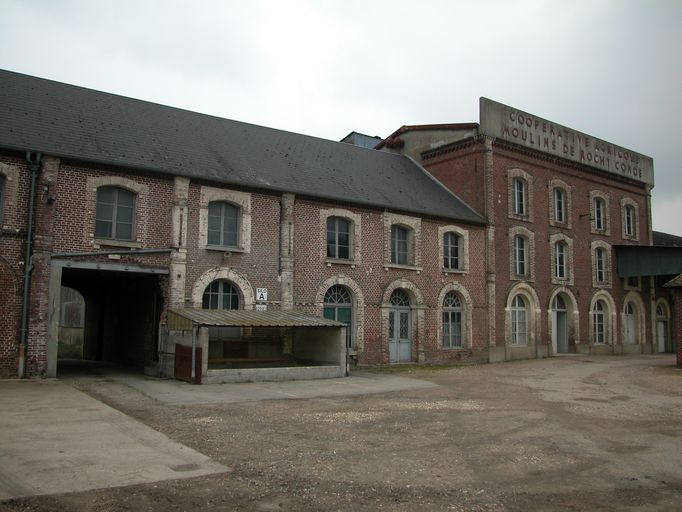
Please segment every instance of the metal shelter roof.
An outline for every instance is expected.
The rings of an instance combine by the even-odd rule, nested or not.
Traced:
[[[676,275],[682,273],[682,247],[654,246],[626,245],[615,245],[618,276],[622,278],[641,276]]]
[[[295,311],[266,311],[244,310],[213,310],[185,308],[170,310],[169,315],[169,327],[174,330],[189,330],[195,326],[252,327],[345,327],[346,324],[322,318],[309,316]]]

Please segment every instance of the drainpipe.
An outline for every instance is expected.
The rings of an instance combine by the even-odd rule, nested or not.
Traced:
[[[33,269],[32,258],[33,224],[36,184],[41,165],[41,153],[27,152],[26,157],[27,166],[31,174],[31,180],[29,200],[26,241],[24,264],[24,280],[22,310],[20,334],[19,354],[18,373],[20,378],[26,378],[26,360],[28,344],[28,318],[30,275]]]

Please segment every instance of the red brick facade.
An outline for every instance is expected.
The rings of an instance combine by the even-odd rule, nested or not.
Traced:
[[[548,356],[558,352],[599,353],[656,353],[659,325],[666,324],[665,337],[677,336],[678,362],[682,364],[681,331],[682,301],[645,277],[628,282],[618,278],[614,245],[651,245],[650,192],[648,185],[475,133],[475,125],[463,125],[464,135],[435,147],[428,143],[428,130],[420,129],[417,144],[411,142],[409,128],[399,134],[406,143],[386,145],[388,149],[409,154],[443,184],[488,220],[487,226],[381,208],[291,194],[228,186],[205,180],[62,160],[44,154],[37,183],[30,290],[26,377],[56,374],[59,291],[61,285],[76,287],[86,300],[85,337],[108,341],[85,349],[93,358],[114,358],[133,365],[164,364],[164,357],[173,357],[172,350],[164,346],[162,328],[171,307],[201,307],[205,290],[216,280],[227,280],[236,288],[241,308],[293,309],[318,317],[323,316],[325,293],[335,285],[343,287],[352,298],[352,357],[360,364],[391,363],[389,344],[392,293],[401,289],[409,299],[405,328],[411,352],[406,360],[417,362],[495,361]],[[0,154],[0,173],[4,178],[0,266],[0,377],[17,377],[26,241],[30,174],[24,160],[15,153]],[[133,193],[133,240],[101,239],[95,234],[98,188],[113,187]],[[208,244],[209,203],[221,200],[237,206],[239,221],[239,244],[228,249]],[[327,218],[344,218],[351,227],[350,257],[342,260],[327,257]],[[462,347],[443,348],[443,300],[452,292],[460,300]],[[391,226],[401,226],[409,236],[409,261],[405,264],[391,263]],[[443,268],[444,234],[456,233],[460,244],[460,265],[455,269]],[[517,263],[517,238],[523,238],[523,267]],[[268,300],[256,301],[256,288],[268,289]],[[522,211],[518,211],[516,185],[520,185]],[[438,137],[446,136],[448,128],[439,130]],[[596,214],[597,199],[603,212]]]

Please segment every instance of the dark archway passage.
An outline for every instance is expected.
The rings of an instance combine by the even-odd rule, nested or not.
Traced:
[[[159,276],[136,272],[123,272],[103,270],[64,268],[62,275],[62,285],[78,291],[85,301],[82,360],[111,362],[132,369],[142,369],[149,364],[158,360],[158,332],[160,315],[163,308],[163,299],[159,283]],[[58,370],[68,364],[62,359],[58,359]]]

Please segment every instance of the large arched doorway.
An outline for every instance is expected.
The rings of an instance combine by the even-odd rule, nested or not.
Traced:
[[[401,289],[397,289],[392,292],[390,299],[389,320],[389,358],[391,363],[400,362],[407,362],[411,361],[412,348],[410,336],[410,322],[411,312],[409,296],[405,290]]]
[[[569,353],[568,322],[568,313],[566,303],[563,297],[559,294],[557,294],[552,301],[552,345],[554,353]]]
[[[353,302],[351,293],[345,286],[339,285],[332,285],[325,294],[323,314],[324,318],[344,323],[347,325],[346,332],[346,346],[349,351],[354,350],[353,327]]]

